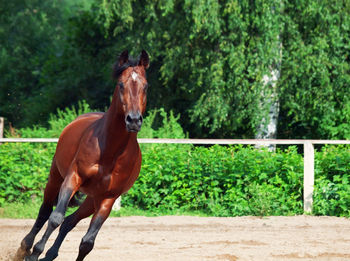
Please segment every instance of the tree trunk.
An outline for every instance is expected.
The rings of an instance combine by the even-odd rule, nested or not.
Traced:
[[[258,139],[276,139],[279,110],[279,103],[276,85],[280,75],[280,68],[271,70],[270,75],[265,75],[263,80],[264,88],[272,88],[267,96],[263,94],[264,99],[268,105],[268,111],[263,117],[260,124],[259,124],[255,138]],[[269,144],[265,146],[271,151],[274,151],[276,146],[275,144]],[[262,103],[261,108],[265,107]]]
[[[261,121],[257,129],[255,139],[275,139],[277,134],[277,128],[279,112],[279,103],[277,87],[277,83],[280,77],[281,70],[282,54],[282,44],[280,36],[281,33],[280,30],[276,30],[276,36],[275,41],[271,42],[272,48],[271,55],[273,56],[272,63],[269,67],[269,72],[263,76],[263,83],[262,96],[261,102],[259,107],[264,113]],[[280,15],[282,8],[282,2],[276,1],[280,3],[277,15],[275,6],[272,7],[271,11],[273,16]],[[271,151],[275,151],[276,145],[274,144],[263,145]],[[274,19],[275,24],[271,26],[279,28],[279,24],[278,19]]]

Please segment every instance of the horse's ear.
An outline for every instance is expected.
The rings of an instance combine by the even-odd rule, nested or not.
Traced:
[[[126,63],[127,63],[129,59],[129,55],[128,50],[124,50],[120,55],[118,61],[118,65],[121,66]]]
[[[149,66],[149,58],[148,53],[144,50],[142,50],[139,61],[139,66],[143,66],[146,70]]]

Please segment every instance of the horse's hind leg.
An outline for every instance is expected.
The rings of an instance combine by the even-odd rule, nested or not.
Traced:
[[[24,257],[30,254],[30,250],[33,244],[35,237],[40,230],[48,219],[52,211],[54,203],[59,191],[61,183],[63,182],[63,178],[60,175],[58,171],[54,161],[53,162],[51,167],[49,179],[44,192],[44,199],[39,211],[37,218],[31,230],[24,238],[21,243],[21,245],[16,254],[14,258],[15,261],[20,260],[22,261]]]
[[[42,238],[39,242],[34,245],[33,251],[31,255],[24,260],[28,261],[36,261],[40,255],[43,251],[46,243],[48,239],[54,230],[63,222],[65,213],[69,202],[71,198],[79,188],[81,184],[81,179],[76,172],[71,172],[64,180],[61,186],[59,194],[57,206],[55,210],[50,214],[48,225],[46,230]]]
[[[82,239],[79,249],[79,254],[76,260],[77,261],[82,261],[85,257],[93,248],[95,240],[96,237],[105,220],[106,220],[109,215],[116,198],[109,198],[101,200],[95,202],[96,207],[95,205],[96,210],[94,215],[92,219],[88,230],[84,237]]]
[[[65,219],[60,228],[60,230],[58,236],[55,241],[53,245],[47,252],[45,258],[40,260],[41,261],[50,261],[55,259],[58,255],[58,251],[63,241],[66,236],[76,225],[79,221],[89,216],[94,213],[94,203],[92,198],[88,197],[87,197],[81,206],[74,213],[67,217]]]

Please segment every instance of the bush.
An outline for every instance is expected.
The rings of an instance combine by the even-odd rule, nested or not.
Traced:
[[[33,200],[38,197],[42,197],[43,190],[46,184],[51,163],[56,144],[50,143],[33,144],[31,143],[5,143],[0,146],[0,205],[6,201],[11,202],[16,201],[21,202],[25,202],[31,199]]]
[[[133,207],[158,213],[176,211],[200,211],[209,215],[220,216],[255,215],[261,216],[270,215],[291,215],[303,213],[303,159],[295,146],[273,152],[248,146],[213,146],[209,147],[188,145],[162,144],[142,144],[143,161],[140,175],[135,184],[122,199],[122,204],[127,207]],[[0,146],[0,205],[5,202],[26,202],[42,196],[47,179],[56,144],[52,143],[41,144],[23,143],[5,143]],[[350,146],[324,146],[315,156],[315,173],[314,214],[321,215],[350,216]],[[178,122],[179,117],[160,109],[148,112],[139,137],[146,138],[158,137],[185,138],[186,136]],[[67,109],[51,117],[50,128],[37,127],[22,129],[17,132],[21,137],[46,137],[53,134],[54,128],[58,134],[66,123],[66,119],[74,119],[76,115],[89,107],[81,102],[79,110]]]
[[[327,146],[323,147],[321,151],[315,155],[315,163],[316,167],[315,172],[315,181],[314,204],[313,213],[317,215],[333,215],[350,217],[350,146]]]
[[[21,202],[25,202],[29,200],[34,200],[39,197],[41,198],[48,179],[49,172],[56,145],[55,143],[5,143],[0,146],[0,207],[5,201],[10,202],[16,201]],[[59,137],[64,127],[72,121],[79,115],[91,111],[89,105],[84,101],[78,103],[77,108],[73,107],[62,110],[57,110],[57,115],[50,115],[49,128],[45,128],[40,126],[35,126],[32,128],[24,128],[17,130],[13,130],[6,135],[26,138]],[[181,127],[178,122],[179,116],[174,117],[173,112],[167,113],[162,109],[150,111],[145,119],[140,136],[146,138],[163,137],[167,130],[173,138],[184,138],[185,136]],[[154,146],[145,144],[144,151]],[[156,120],[160,121],[157,124]]]
[[[122,205],[132,206],[157,212],[180,209],[186,211],[201,210],[210,215],[221,216],[254,215],[278,215],[299,214],[303,213],[302,194],[303,160],[294,146],[283,152],[270,153],[266,150],[257,150],[253,147],[231,146],[227,147],[215,145],[209,148],[201,147],[189,147],[182,149],[169,145],[167,149],[154,147],[143,155],[143,163],[139,179],[126,195],[122,199]]]
[[[210,215],[219,216],[254,215],[290,215],[303,213],[303,158],[297,151],[296,147],[290,147],[285,151],[270,152],[249,147],[235,146],[190,147],[176,147],[168,144],[167,148],[158,146],[144,152],[142,169],[139,178],[129,192],[122,199],[123,205],[159,212],[179,209],[183,211],[200,210]],[[314,214],[321,215],[350,216],[350,155],[349,146],[326,146],[315,154],[315,169]]]
[[[57,109],[57,114],[51,114],[48,123],[50,127],[46,128],[39,126],[35,126],[32,128],[23,128],[18,130],[18,135],[24,138],[58,138],[65,127],[77,117],[82,114],[87,113],[92,111],[90,107],[85,100],[79,101],[77,107],[72,106],[71,108],[66,108],[63,110]]]
[[[303,158],[297,151],[296,147],[290,147],[285,151],[270,152],[249,147],[237,146],[227,146],[197,147],[189,145],[149,145],[143,152],[143,161],[140,175],[134,186],[130,190],[122,199],[123,206],[137,208],[158,213],[176,211],[200,211],[209,215],[220,216],[255,215],[261,216],[270,215],[291,215],[303,213]],[[0,146],[0,193],[1,203],[14,201],[25,202],[41,196],[47,179],[55,144],[4,144]],[[350,186],[349,182],[350,160],[349,147],[336,146],[329,146],[316,153],[314,208],[313,214],[320,215],[350,216]]]
[[[180,115],[175,116],[171,110],[169,114],[162,108],[149,111],[145,119],[140,132],[138,135],[138,138],[185,138],[188,136],[184,132],[181,126],[178,122],[180,118]]]

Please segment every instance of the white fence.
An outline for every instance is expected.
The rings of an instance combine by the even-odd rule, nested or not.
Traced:
[[[350,140],[300,140],[266,139],[262,140],[254,139],[138,139],[139,143],[147,143],[170,144],[195,144],[212,145],[216,144],[225,145],[237,144],[256,145],[267,145],[271,144],[282,145],[303,145],[304,149],[304,212],[312,212],[313,197],[314,181],[314,144],[350,144]],[[3,142],[57,142],[59,139],[33,138],[0,138],[0,144]],[[120,204],[120,202],[116,204]]]

